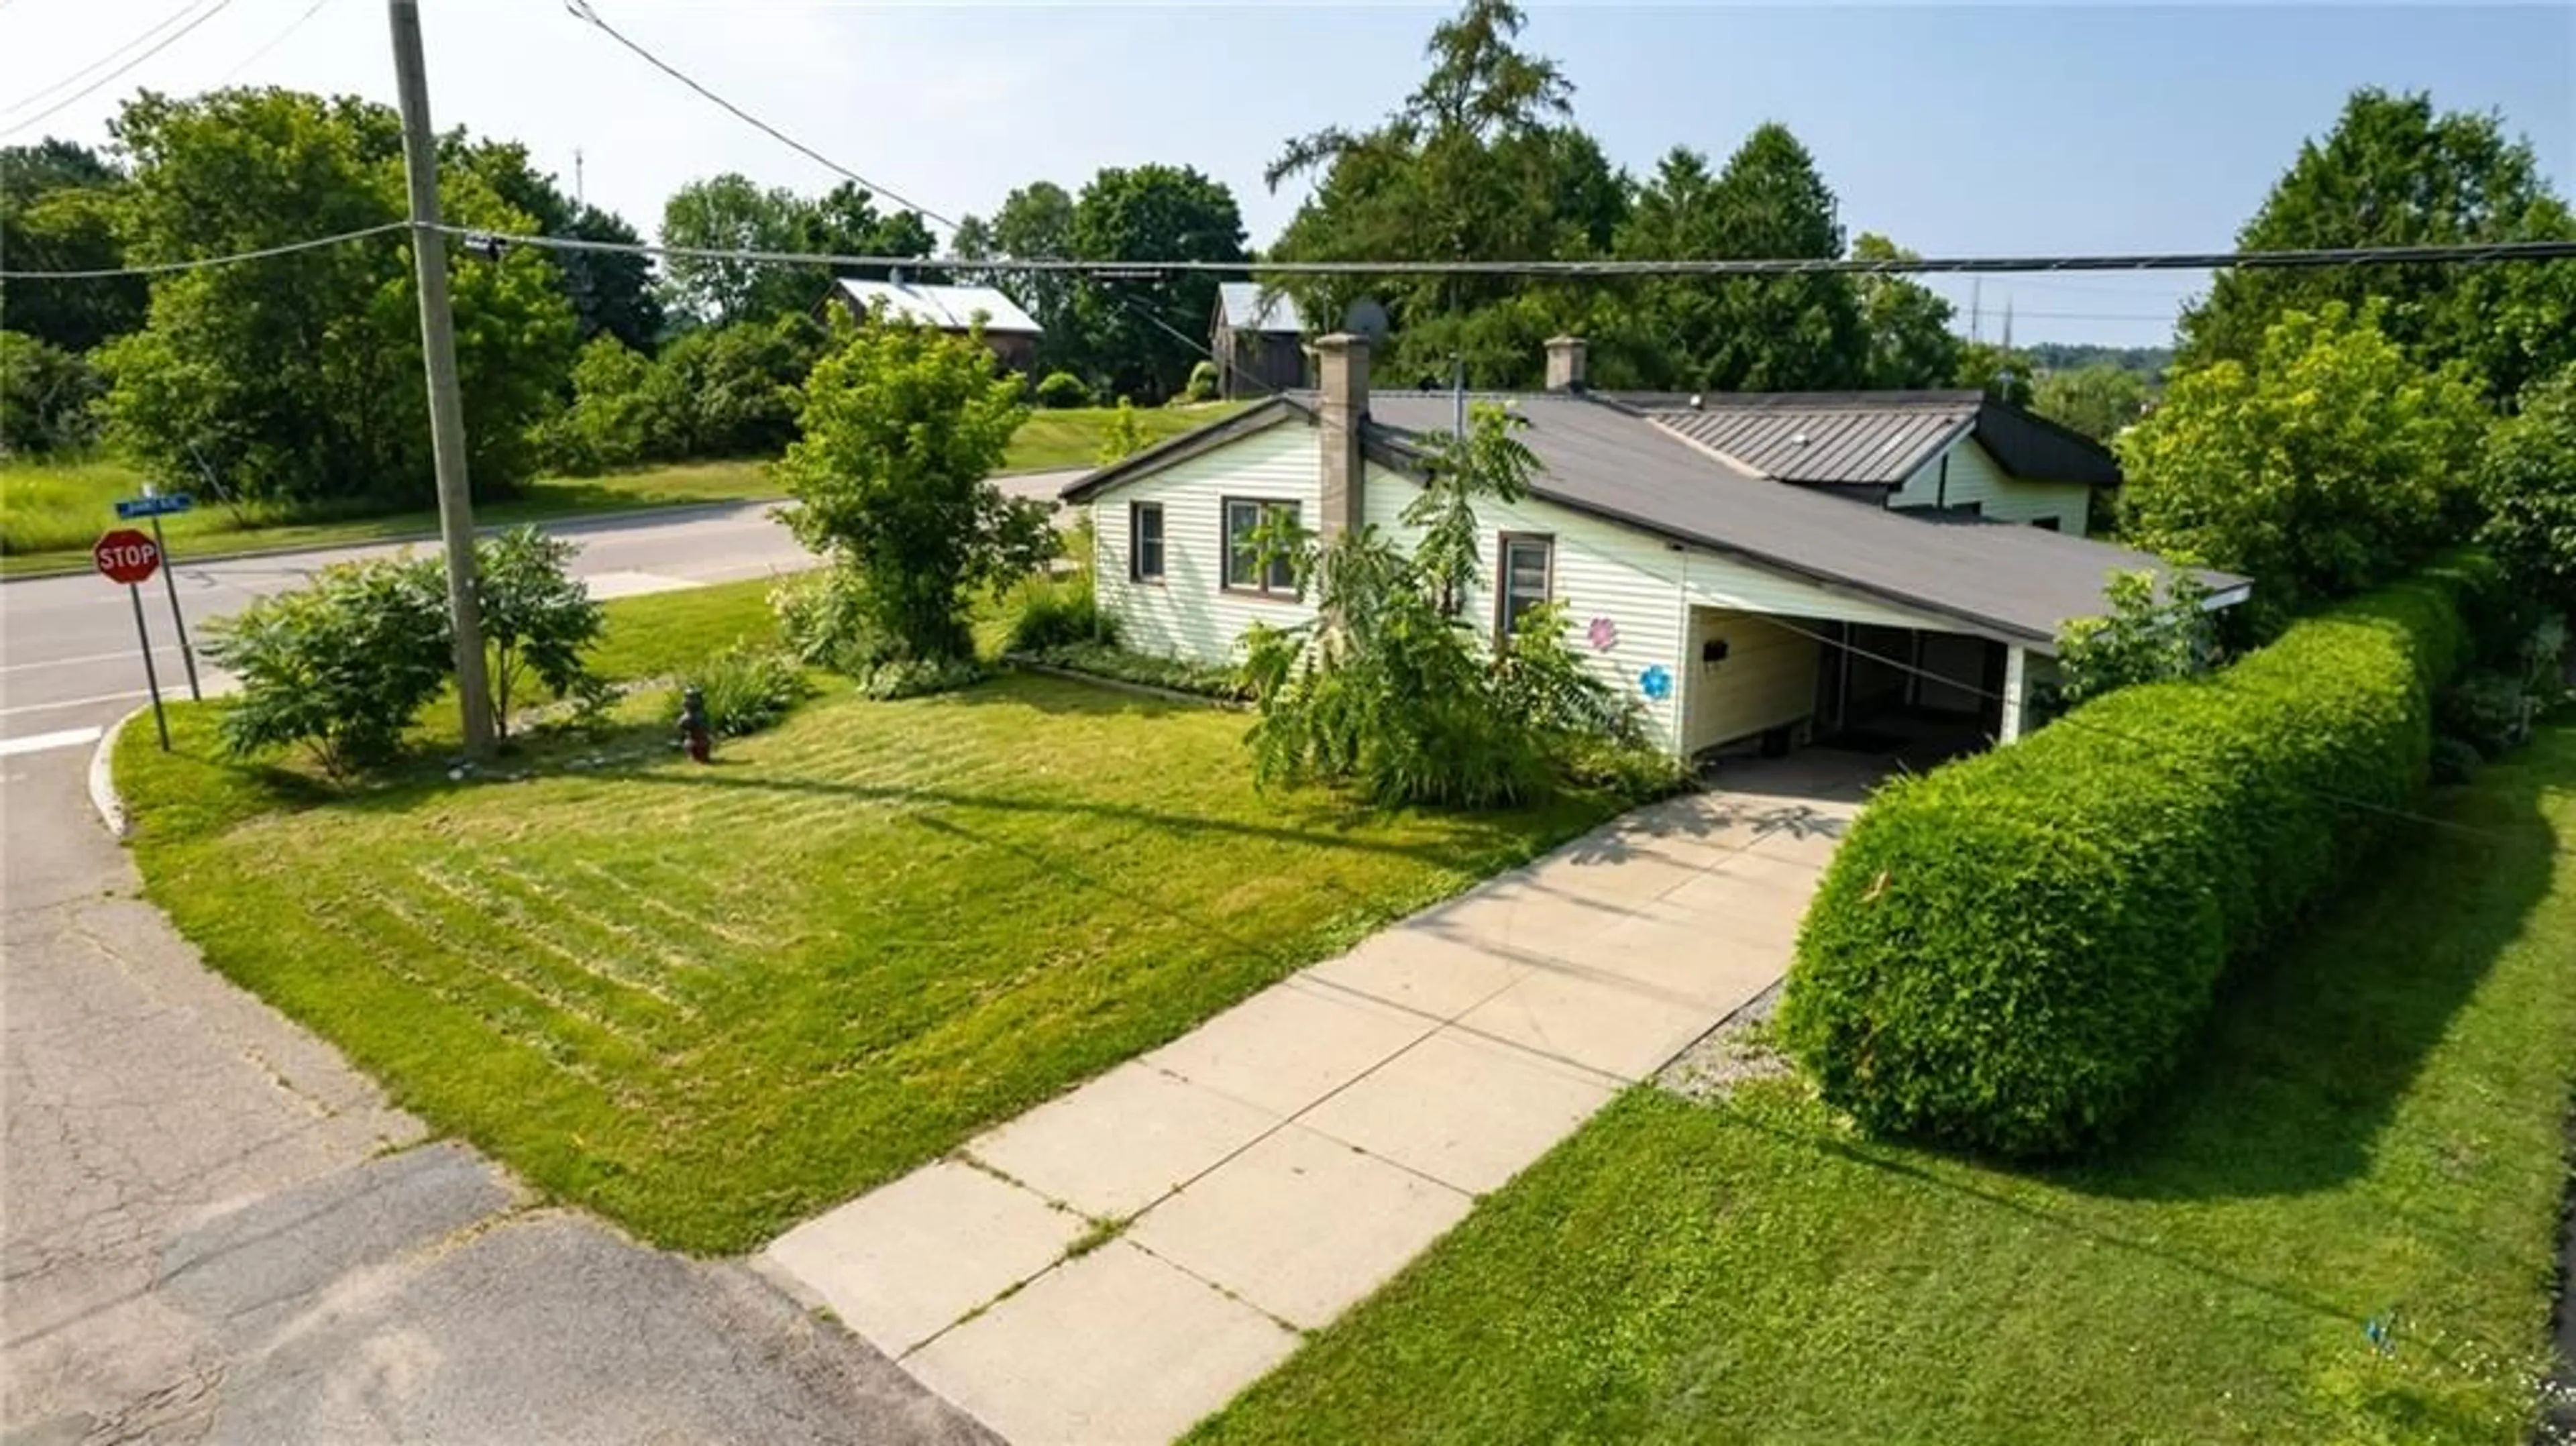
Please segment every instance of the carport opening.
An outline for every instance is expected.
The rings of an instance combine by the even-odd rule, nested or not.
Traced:
[[[1778,756],[1806,746],[1874,756],[1917,771],[1991,745],[2000,733],[2008,651],[2003,645],[1967,635],[1827,619],[1696,608],[1684,662],[1691,670],[1684,722],[1689,752],[1701,764],[1748,756]]]

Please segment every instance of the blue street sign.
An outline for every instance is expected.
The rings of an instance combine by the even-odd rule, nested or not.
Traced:
[[[130,520],[185,512],[193,509],[193,496],[182,494],[161,494],[121,500],[114,504],[119,519]]]

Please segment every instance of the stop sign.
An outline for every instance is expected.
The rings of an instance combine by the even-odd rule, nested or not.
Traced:
[[[117,583],[136,584],[149,579],[156,571],[161,561],[160,550],[151,538],[142,532],[131,529],[116,529],[103,534],[93,546],[93,560],[97,571]]]

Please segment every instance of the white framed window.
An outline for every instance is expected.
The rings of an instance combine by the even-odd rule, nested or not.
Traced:
[[[1505,532],[1499,538],[1499,563],[1496,590],[1496,641],[1508,641],[1517,631],[1523,614],[1552,600],[1554,539],[1551,535]]]
[[[1293,598],[1296,592],[1293,561],[1284,554],[1273,556],[1264,563],[1255,535],[1266,523],[1281,519],[1293,528],[1299,521],[1299,507],[1295,502],[1253,498],[1227,498],[1222,500],[1224,545],[1223,590],[1266,597]]]

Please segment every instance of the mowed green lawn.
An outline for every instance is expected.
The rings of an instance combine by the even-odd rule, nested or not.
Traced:
[[[793,1222],[907,1170],[1393,919],[1585,828],[1609,810],[1592,797],[1495,817],[1361,814],[1320,795],[1255,792],[1237,716],[1053,680],[1011,676],[951,696],[871,703],[842,688],[804,706],[775,732],[724,745],[714,766],[692,767],[655,745],[643,761],[575,770],[576,749],[538,749],[527,781],[450,784],[441,774],[314,805],[311,785],[217,762],[208,711],[175,710],[176,756],[159,755],[149,728],[127,729],[117,754],[148,890],[217,968],[337,1043],[412,1110],[492,1151],[535,1183],[665,1244],[709,1253],[746,1250]],[[621,672],[654,673],[761,614],[748,587],[618,603],[608,653]],[[666,624],[693,640],[681,651],[661,645]]]
[[[1857,1137],[1792,1082],[1749,1085],[1714,1107],[1638,1089],[1485,1204],[1440,1246],[1191,1438],[1202,1445],[1363,1442],[2523,1442],[2545,1333],[2576,1056],[2576,725],[2560,723],[2537,747],[2434,806],[2453,827],[2406,833],[2299,945],[2280,953],[2230,998],[2159,1112],[2102,1162],[2056,1171],[2003,1170]],[[2373,1318],[2394,1323],[2394,1348],[2379,1355],[2365,1332]]]
[[[131,465],[111,458],[79,461],[14,460],[0,464],[0,575],[87,568],[90,543],[115,522],[114,502],[141,494],[146,478]],[[770,499],[783,494],[765,461],[739,460],[673,464],[596,477],[541,479],[508,501],[478,506],[477,522],[490,525],[553,520],[627,510]],[[245,550],[351,544],[432,534],[438,525],[435,510],[366,510],[293,514],[270,508],[227,508],[200,494],[198,509],[163,519],[173,554],[201,558]],[[1092,467],[1109,431],[1115,408],[1034,411],[1015,435],[1002,467],[1006,473]],[[1149,444],[1232,414],[1236,403],[1138,409],[1139,427]]]

